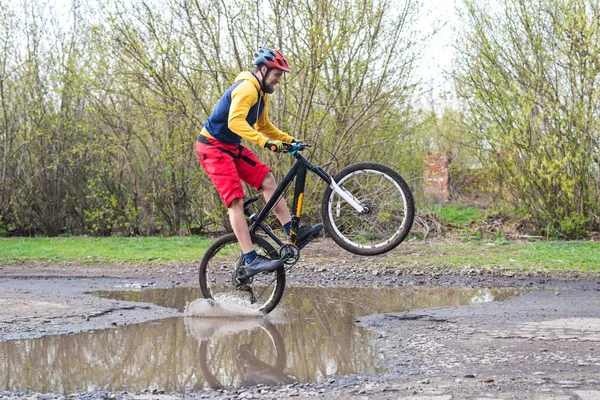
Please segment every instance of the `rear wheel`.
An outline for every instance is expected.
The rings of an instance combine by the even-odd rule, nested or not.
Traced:
[[[415,206],[413,197],[408,185],[400,175],[389,167],[378,163],[362,162],[348,166],[338,173],[333,179],[341,188],[346,190],[363,208],[363,212],[359,212],[341,196],[329,187],[325,191],[321,207],[323,221],[329,234],[335,242],[343,248],[353,253],[361,255],[376,255],[386,253],[399,245],[406,237],[411,229],[415,213]]]
[[[272,272],[258,274],[240,281],[239,277],[245,273],[245,263],[242,251],[234,233],[219,238],[207,249],[199,268],[199,279],[200,287],[203,297],[227,304],[249,308],[253,308],[264,313],[268,313],[276,307],[283,295],[285,284],[285,269],[282,267]],[[279,254],[267,240],[251,234],[252,242],[257,253],[266,257],[274,259],[279,258]]]

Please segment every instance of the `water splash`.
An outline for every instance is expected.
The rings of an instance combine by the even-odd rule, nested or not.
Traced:
[[[250,302],[231,295],[223,294],[225,295],[217,296],[215,300],[209,299],[197,299],[187,303],[184,312],[184,317],[193,317],[208,318],[212,317],[229,318],[262,318],[265,314],[254,307]]]
[[[200,340],[205,340],[219,336],[225,336],[243,331],[252,330],[266,323],[273,323],[284,321],[284,310],[280,309],[268,315],[264,314],[247,301],[233,296],[223,295],[217,297],[215,300],[199,298],[188,303],[184,310],[184,323],[189,333]]]

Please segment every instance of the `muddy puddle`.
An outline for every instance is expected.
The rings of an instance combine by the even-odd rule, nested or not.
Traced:
[[[70,335],[52,336],[26,340],[17,340],[0,343],[0,390],[71,394],[94,390],[137,391],[158,389],[173,393],[195,392],[204,389],[230,388],[262,384],[268,385],[327,380],[344,375],[382,372],[378,361],[381,356],[375,342],[370,340],[371,333],[355,325],[356,317],[376,313],[397,312],[419,308],[466,305],[503,300],[520,293],[517,289],[458,288],[420,287],[388,288],[288,288],[278,309],[268,318],[212,318],[180,317]],[[149,302],[183,310],[187,303],[200,297],[197,287],[98,293],[103,296],[123,300]]]

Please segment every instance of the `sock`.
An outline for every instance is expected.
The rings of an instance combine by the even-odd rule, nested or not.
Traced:
[[[244,257],[247,264],[250,264],[257,256],[257,254],[255,250],[252,251],[244,254]]]
[[[285,231],[288,236],[290,235],[291,223],[291,221],[290,221],[284,225],[283,226],[284,231]]]

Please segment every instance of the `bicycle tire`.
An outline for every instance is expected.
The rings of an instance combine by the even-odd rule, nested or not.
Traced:
[[[249,279],[248,285],[252,288],[254,295],[258,295],[253,303],[248,292],[244,292],[233,284],[233,275],[238,264],[244,267],[243,254],[240,248],[235,234],[232,233],[219,238],[209,247],[204,255],[199,268],[199,283],[203,298],[212,299],[247,308],[255,309],[266,314],[272,311],[282,298],[285,286],[285,269],[282,267],[272,272],[258,274]],[[271,258],[279,258],[279,254],[267,240],[255,235],[251,235],[251,239],[258,254]]]
[[[370,211],[365,214],[360,214],[330,187],[326,188],[322,202],[321,213],[326,230],[332,239],[340,246],[346,250],[355,254],[370,256],[386,253],[398,246],[407,236],[413,224],[415,213],[415,205],[412,193],[407,183],[396,171],[382,164],[369,162],[359,162],[343,169],[337,174],[333,178],[336,183],[350,192],[362,204],[368,206]]]

